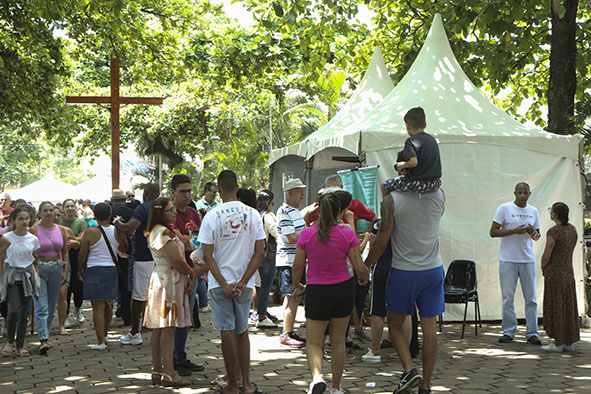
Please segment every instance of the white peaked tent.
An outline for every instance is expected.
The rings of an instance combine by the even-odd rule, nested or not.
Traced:
[[[475,87],[462,70],[449,45],[440,15],[436,15],[422,48],[414,63],[400,83],[377,105],[360,120],[350,124],[346,129],[338,131],[338,135],[358,136],[358,143],[338,144],[346,138],[333,138],[334,144],[361,158],[363,165],[379,165],[380,182],[396,175],[392,165],[407,136],[402,116],[414,106],[423,106],[427,117],[427,131],[436,137],[440,145],[443,173],[442,182],[446,197],[446,210],[442,219],[439,236],[444,269],[455,259],[467,259],[476,261],[482,319],[496,320],[501,318],[501,296],[498,275],[498,256],[499,240],[490,238],[489,231],[496,208],[502,203],[513,200],[513,191],[516,183],[523,181],[530,183],[532,194],[529,203],[540,210],[543,239],[535,244],[537,263],[537,290],[538,312],[542,316],[543,294],[543,278],[539,266],[545,242],[545,233],[554,223],[550,221],[546,208],[556,201],[564,201],[570,208],[571,222],[575,225],[581,239],[583,234],[582,183],[579,165],[583,139],[579,136],[560,136],[524,126],[495,106]],[[584,312],[583,243],[576,247],[573,259],[580,312]],[[445,318],[449,320],[462,319],[463,307],[447,304]],[[521,291],[516,291],[515,306],[519,318],[525,317]],[[468,316],[474,318],[472,305]]]
[[[284,148],[276,149],[271,152],[269,163],[272,167],[272,187],[275,194],[275,206],[279,206],[283,199],[282,187],[283,177],[298,177],[305,181],[308,186],[309,195],[313,194],[323,185],[325,177],[343,168],[350,168],[355,165],[333,161],[331,156],[357,156],[350,152],[357,152],[360,137],[358,130],[351,130],[347,128],[357,123],[376,105],[382,101],[394,87],[389,75],[379,46],[374,52],[363,78],[355,91],[339,112],[326,124],[308,137],[303,141]]]
[[[60,202],[67,198],[70,198],[73,194],[74,186],[58,180],[49,175],[20,189],[9,192],[13,201],[20,198],[33,203],[36,207],[43,201],[50,201],[55,203]]]
[[[89,199],[94,202],[102,202],[106,200],[110,200],[112,193],[112,184],[110,175],[97,175],[75,186],[74,194],[74,198],[83,199]],[[120,187],[124,192],[130,188],[129,182],[121,180]]]

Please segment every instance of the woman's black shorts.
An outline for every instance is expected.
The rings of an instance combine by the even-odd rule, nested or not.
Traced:
[[[335,284],[326,285],[316,284],[307,284],[305,294],[305,315],[307,319],[326,321],[332,318],[340,318],[349,316],[352,312],[355,299],[355,283],[353,277],[349,280]]]

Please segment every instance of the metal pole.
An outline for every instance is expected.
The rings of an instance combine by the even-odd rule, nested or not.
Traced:
[[[162,180],[162,156],[160,153],[158,156],[158,163],[159,181],[159,187],[160,193],[161,195],[163,191],[162,188],[163,183]]]
[[[272,135],[272,103],[271,101],[272,95],[270,95],[269,100],[269,151],[270,153],[273,148]]]

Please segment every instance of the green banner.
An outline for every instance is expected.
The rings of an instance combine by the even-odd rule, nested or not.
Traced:
[[[361,201],[362,202],[373,211],[377,213],[378,205],[378,170],[377,165],[373,167],[367,167],[354,170],[346,170],[338,172],[343,182],[343,189],[351,193],[353,197]],[[362,232],[366,231],[370,224],[367,220],[359,219],[357,223],[357,232]]]

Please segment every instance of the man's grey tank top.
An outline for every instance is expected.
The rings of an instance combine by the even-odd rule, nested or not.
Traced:
[[[392,251],[392,268],[411,271],[421,271],[436,268],[442,265],[439,247],[438,235],[440,220],[444,210],[445,200],[444,194],[440,188],[437,192],[422,194],[411,192],[391,192],[394,203],[394,216],[395,220],[394,227],[391,237]]]

